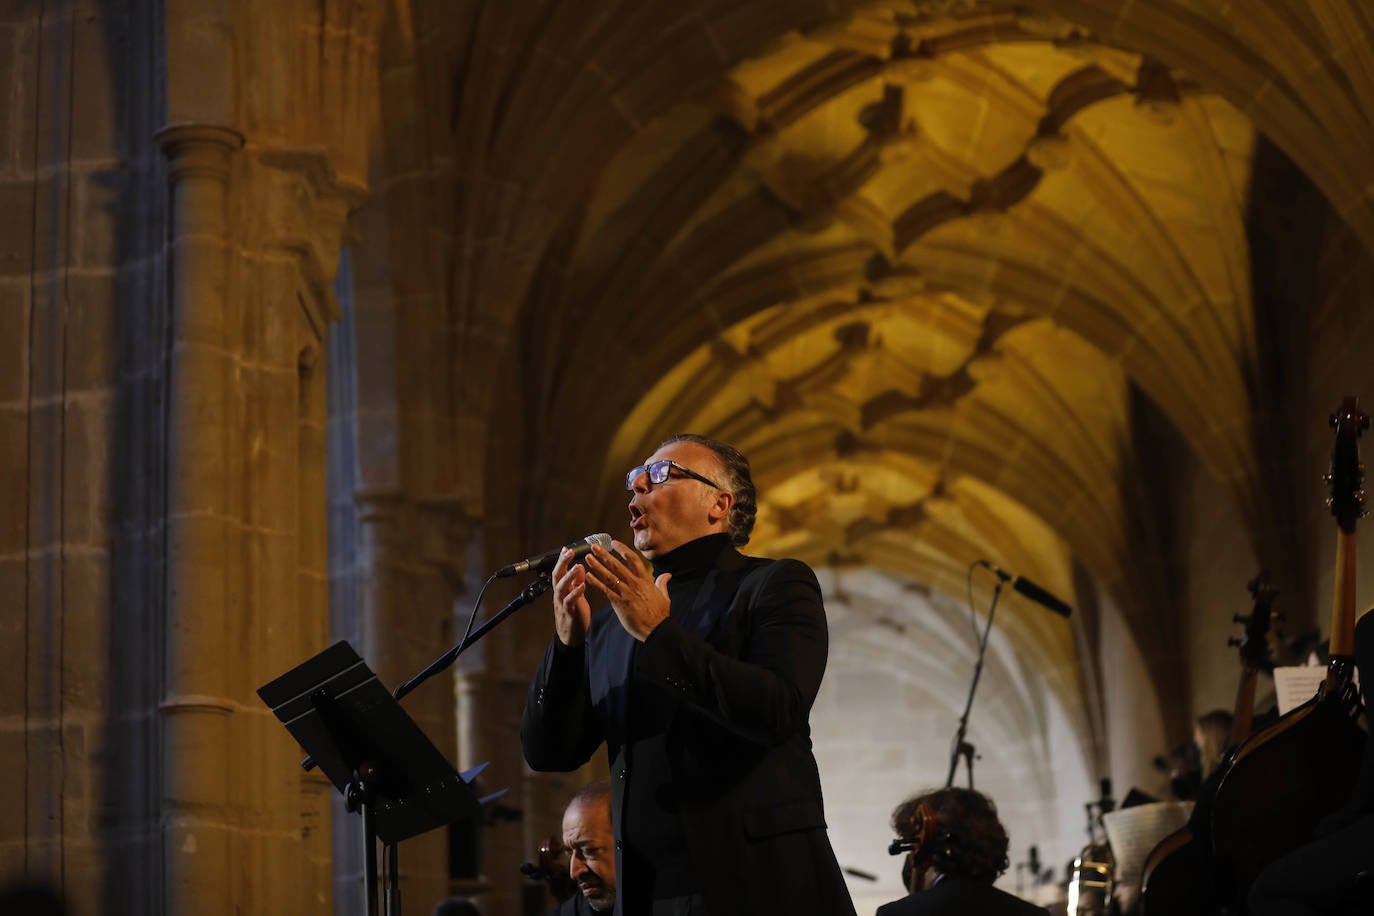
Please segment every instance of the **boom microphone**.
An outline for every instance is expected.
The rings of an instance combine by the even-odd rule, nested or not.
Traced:
[[[494,578],[511,577],[527,571],[533,571],[541,574],[552,570],[564,548],[560,547],[503,567],[494,574]],[[596,533],[566,546],[573,551],[573,563],[581,560],[591,551],[593,546],[598,545],[609,551],[612,547],[612,539],[607,533]]]
[[[986,561],[978,561],[996,575],[1003,582],[1009,582],[1014,590],[1033,601],[1038,603],[1057,614],[1067,618],[1071,615],[1071,607],[1066,603],[1043,588],[1024,577],[1010,574]]]

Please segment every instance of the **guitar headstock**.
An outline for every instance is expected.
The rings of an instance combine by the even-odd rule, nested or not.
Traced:
[[[1332,452],[1330,470],[1326,478],[1331,490],[1327,502],[1340,528],[1348,534],[1354,532],[1357,521],[1364,513],[1365,492],[1363,481],[1363,467],[1359,460],[1358,438],[1370,425],[1369,417],[1359,410],[1356,397],[1347,396],[1329,419],[1330,426],[1336,431],[1336,439]]]
[[[1238,646],[1242,667],[1254,670],[1270,671],[1274,668],[1267,637],[1274,617],[1273,604],[1279,589],[1261,572],[1247,586],[1253,600],[1253,606],[1249,616],[1233,615],[1234,622],[1244,624],[1244,631],[1240,639],[1232,638],[1227,641],[1229,645]]]

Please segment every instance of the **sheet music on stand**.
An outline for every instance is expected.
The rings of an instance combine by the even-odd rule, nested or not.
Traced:
[[[1132,806],[1104,814],[1102,820],[1114,856],[1118,880],[1137,885],[1141,883],[1145,860],[1152,849],[1164,838],[1186,824],[1193,808],[1192,801],[1165,801]]]
[[[341,641],[259,689],[258,694],[342,794],[355,777],[354,766],[365,760],[376,766],[381,778],[377,786],[377,837],[390,845],[481,811],[479,801],[462,777],[396,701],[348,643]]]

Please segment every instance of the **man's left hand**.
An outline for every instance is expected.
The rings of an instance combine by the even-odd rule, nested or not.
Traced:
[[[637,641],[643,642],[653,630],[669,616],[670,602],[666,586],[672,575],[666,572],[654,579],[651,568],[631,548],[619,541],[613,541],[613,552],[595,545],[586,559],[587,581],[606,595],[625,630]]]

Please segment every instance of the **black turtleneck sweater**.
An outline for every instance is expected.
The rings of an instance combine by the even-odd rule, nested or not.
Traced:
[[[688,855],[678,796],[674,786],[665,741],[666,729],[676,701],[643,666],[643,646],[637,645],[634,650],[626,730],[627,793],[621,819],[624,825],[624,855],[630,867],[652,876],[653,899],[690,895],[701,889]],[[711,574],[722,552],[730,546],[729,534],[713,534],[690,542],[652,561],[654,574],[672,573],[667,588],[671,604],[670,617],[648,636],[644,646],[650,645],[664,627],[679,627],[694,631],[710,597]]]

